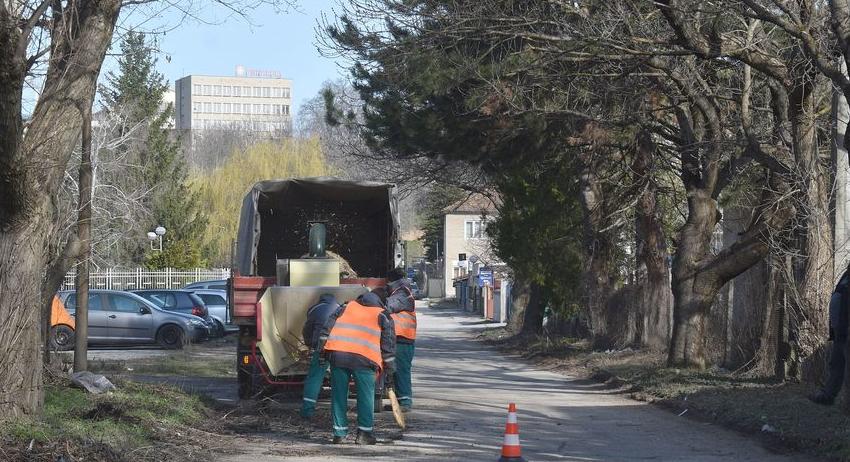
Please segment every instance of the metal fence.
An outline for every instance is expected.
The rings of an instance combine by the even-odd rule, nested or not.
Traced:
[[[153,289],[178,289],[190,283],[209,280],[227,279],[230,274],[230,269],[211,269],[177,270],[168,269],[159,271],[153,271],[140,268],[133,270],[108,270],[91,273],[89,287],[93,289],[122,290]],[[75,272],[71,271],[65,277],[60,290],[73,290],[75,286]]]

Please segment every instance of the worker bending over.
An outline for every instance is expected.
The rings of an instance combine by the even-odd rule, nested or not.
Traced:
[[[308,373],[305,379],[301,415],[305,418],[311,418],[315,413],[316,404],[324,378],[329,366],[327,362],[322,358],[318,349],[320,333],[330,317],[340,306],[333,294],[322,294],[317,304],[308,309],[307,318],[302,333],[304,343],[310,348],[311,360]]]
[[[320,347],[330,362],[332,395],[333,444],[340,444],[348,433],[347,405],[349,381],[352,377],[355,383],[357,396],[357,420],[358,429],[356,444],[375,444],[376,440],[373,434],[374,406],[376,377],[382,370],[391,375],[395,369],[395,333],[392,320],[388,317],[379,297],[372,293],[366,293],[345,305],[332,314],[322,330],[319,341]]]
[[[414,355],[414,343],[416,338],[417,322],[415,310],[415,299],[409,281],[401,269],[396,268],[390,271],[387,276],[388,281],[386,305],[394,324],[396,336],[396,361],[397,365],[394,380],[395,389],[398,395],[399,404],[405,413],[412,408],[412,363]]]

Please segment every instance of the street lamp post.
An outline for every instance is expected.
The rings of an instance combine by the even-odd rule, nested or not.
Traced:
[[[147,236],[150,241],[151,250],[160,251],[160,253],[163,249],[162,239],[166,232],[166,228],[162,226],[157,226],[154,231],[147,232]],[[154,247],[154,241],[158,239],[158,247]]]

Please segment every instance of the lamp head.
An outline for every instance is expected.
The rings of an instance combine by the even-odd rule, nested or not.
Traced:
[[[166,233],[166,228],[162,226],[157,226],[155,230],[156,235],[161,236],[165,235]]]

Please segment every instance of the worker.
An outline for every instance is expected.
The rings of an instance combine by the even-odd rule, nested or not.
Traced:
[[[412,406],[412,365],[414,354],[414,343],[416,338],[417,320],[415,309],[415,299],[409,281],[401,269],[397,268],[390,271],[387,276],[388,283],[387,290],[388,295],[386,305],[394,324],[396,335],[396,361],[397,365],[394,380],[395,389],[398,395],[399,404],[403,412],[409,412]]]
[[[340,306],[333,294],[322,294],[317,304],[308,309],[307,318],[302,331],[303,341],[310,349],[311,360],[307,376],[304,383],[303,399],[301,412],[301,416],[308,419],[314,416],[317,401],[325,375],[328,371],[329,365],[321,356],[318,349],[319,337],[322,329],[330,317]]]
[[[347,303],[332,314],[322,330],[319,340],[319,346],[330,362],[331,372],[333,436],[333,444],[340,444],[348,434],[347,405],[349,382],[353,376],[357,395],[357,431],[356,443],[371,445],[376,443],[373,431],[375,388],[376,377],[383,371],[387,374],[392,374],[395,370],[395,333],[393,324],[378,296],[370,292],[362,295],[355,300]]]
[[[850,264],[847,269],[839,280],[832,294],[829,307],[829,338],[832,342],[827,379],[824,387],[810,398],[815,404],[832,405],[843,385],[845,377],[845,369],[848,341],[848,324],[850,316]]]

